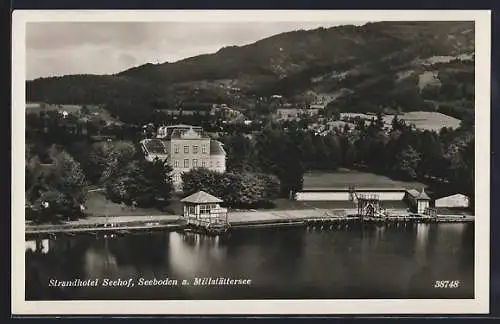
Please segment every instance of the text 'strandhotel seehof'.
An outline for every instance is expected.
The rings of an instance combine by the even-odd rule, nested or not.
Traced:
[[[211,277],[196,277],[192,280],[187,280],[185,279],[181,280],[168,278],[160,279],[152,278],[154,279],[146,279],[141,277],[137,281],[133,278],[123,279],[119,278],[115,279],[102,278],[88,279],[83,280],[79,278],[64,281],[55,279],[50,279],[49,283],[49,287],[111,287],[109,288],[118,287],[126,287],[128,288],[136,286],[176,286],[180,285],[187,286],[191,285],[196,286],[226,286],[247,285],[251,285],[252,279],[238,279],[222,277],[213,278]]]

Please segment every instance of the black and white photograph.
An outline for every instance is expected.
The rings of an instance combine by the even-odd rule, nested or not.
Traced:
[[[359,11],[282,12],[262,11],[64,12],[14,12],[13,74],[13,295],[21,313],[56,313],[58,304],[64,313],[107,312],[130,314],[136,311],[168,313],[309,313],[402,313],[407,312],[458,313],[488,312],[489,216],[490,12]],[[55,307],[37,306],[41,300]]]

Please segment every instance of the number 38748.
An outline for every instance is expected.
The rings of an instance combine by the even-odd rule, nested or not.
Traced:
[[[434,288],[458,288],[460,285],[460,281],[458,280],[436,280],[434,284]]]

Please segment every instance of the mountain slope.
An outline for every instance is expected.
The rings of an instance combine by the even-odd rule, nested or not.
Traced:
[[[142,65],[114,75],[98,76],[72,76],[39,79],[27,82],[27,100],[54,103],[106,104],[110,102],[126,102],[148,107],[152,101],[164,100],[172,105],[178,100],[214,101],[231,101],[234,97],[230,89],[239,88],[238,96],[249,99],[254,95],[282,94],[288,97],[300,96],[306,93],[334,94],[340,91],[347,95],[339,96],[343,105],[352,103],[349,98],[364,97],[363,92],[383,91],[396,96],[402,88],[411,88],[411,92],[423,100],[419,75],[432,68],[444,71],[447,64],[454,64],[453,59],[461,55],[474,53],[474,24],[470,22],[382,22],[367,24],[363,26],[346,26],[289,32],[273,36],[245,46],[235,46],[223,48],[216,53],[198,56],[171,63]],[[449,57],[449,62],[430,64],[427,60],[438,57]],[[473,73],[473,68],[463,65],[458,70],[468,74]],[[388,98],[378,100],[374,105],[391,105]],[[408,75],[401,83],[400,77],[405,71]],[[361,101],[371,101],[369,96]],[[402,107],[407,110],[416,107]]]

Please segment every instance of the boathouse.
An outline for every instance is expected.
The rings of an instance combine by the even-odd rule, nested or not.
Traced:
[[[469,206],[469,197],[465,195],[458,193],[456,194],[439,198],[435,200],[435,207],[438,208],[468,208]]]
[[[426,193],[423,187],[420,192],[414,189],[409,189],[406,193],[406,197],[410,204],[413,211],[419,214],[423,214],[426,213],[429,208],[430,198]]]
[[[227,209],[219,206],[222,200],[203,191],[199,191],[191,195],[182,199],[183,207],[183,216],[187,223],[193,225],[206,227],[206,226],[227,224]]]

